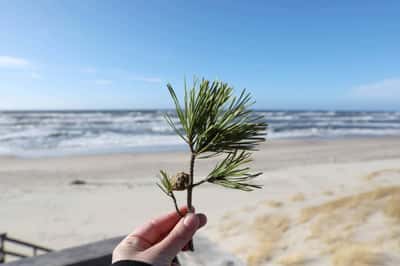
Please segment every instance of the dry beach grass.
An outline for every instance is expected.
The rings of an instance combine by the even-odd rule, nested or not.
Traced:
[[[384,257],[380,254],[376,252],[373,248],[367,246],[359,245],[353,245],[343,245],[339,248],[335,250],[335,251],[332,255],[333,266],[376,266],[384,264]]]
[[[307,261],[305,256],[304,253],[295,253],[293,254],[284,256],[280,258],[279,257],[278,263],[283,266],[301,266],[305,265]]]
[[[297,210],[298,214],[291,217],[286,215],[284,209],[280,209],[271,214],[262,204],[254,214],[254,223],[240,223],[236,220],[234,225],[241,230],[236,231],[236,237],[242,231],[247,234],[244,238],[253,240],[246,249],[243,245],[237,252],[241,253],[242,258],[246,260],[248,265],[306,265],[310,262],[314,265],[323,265],[327,262],[333,266],[351,266],[396,265],[400,261],[400,257],[395,255],[400,251],[400,186],[377,187],[370,191],[348,195],[316,205],[302,208]],[[393,257],[393,262],[386,261],[388,255]],[[297,232],[308,231],[303,237]],[[300,251],[290,251],[295,248],[301,247]],[[317,253],[309,254],[312,249]],[[377,230],[371,232],[371,228]],[[250,238],[248,234],[253,234]],[[305,254],[311,258],[309,260]]]

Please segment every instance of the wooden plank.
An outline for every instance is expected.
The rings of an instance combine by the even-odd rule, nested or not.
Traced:
[[[34,257],[27,258],[3,264],[5,266],[95,266],[110,266],[112,251],[121,240],[124,237],[116,237],[113,238],[88,244],[59,251],[52,252]]]

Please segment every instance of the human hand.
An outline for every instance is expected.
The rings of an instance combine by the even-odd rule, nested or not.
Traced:
[[[206,216],[202,214],[187,213],[187,208],[181,208],[180,212],[185,215],[182,219],[175,211],[159,217],[138,228],[122,240],[113,251],[112,259],[112,263],[124,260],[132,260],[141,261],[156,266],[170,266],[173,260],[176,256],[187,244],[190,241],[197,230],[206,224],[207,220]]]

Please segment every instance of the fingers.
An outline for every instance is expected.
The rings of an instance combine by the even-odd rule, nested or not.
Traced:
[[[163,240],[153,247],[158,253],[171,258],[175,257],[179,251],[181,251],[190,240],[198,229],[206,224],[207,220],[206,216],[203,214],[198,214],[188,213],[184,218],[180,220],[172,230]]]
[[[175,211],[156,218],[133,231],[128,237],[136,237],[141,239],[149,244],[149,246],[153,245],[153,244],[157,243],[167,235],[181,218],[178,213]],[[180,208],[180,211],[184,216],[188,211],[187,207]]]
[[[113,253],[113,262],[121,260],[134,260],[136,259],[148,262],[154,265],[169,265],[173,259],[183,247],[185,247],[198,229],[206,224],[207,220],[206,216],[203,214],[186,213],[188,212],[187,208],[181,208],[180,211],[187,216],[181,218],[176,212],[172,212],[163,216],[159,217],[137,229],[125,238],[116,248]]]

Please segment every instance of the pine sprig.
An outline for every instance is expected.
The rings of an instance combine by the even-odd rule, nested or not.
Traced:
[[[228,154],[226,158],[216,165],[212,171],[211,171],[205,181],[212,183],[220,185],[228,188],[239,189],[245,191],[251,191],[257,188],[261,188],[262,186],[249,183],[248,182],[262,174],[261,172],[254,173],[250,173],[250,167],[244,166],[252,161],[250,157],[251,155],[249,152],[243,151],[240,152],[236,150],[235,152]]]
[[[251,151],[255,151],[257,146],[265,140],[267,125],[262,116],[256,114],[250,109],[253,104],[250,93],[243,90],[238,97],[233,95],[233,88],[226,83],[219,81],[211,82],[203,78],[201,81],[195,80],[189,90],[185,81],[183,105],[182,106],[172,86],[168,83],[167,87],[174,103],[176,113],[180,126],[174,123],[173,119],[168,114],[164,115],[167,122],[180,138],[186,142],[190,150],[190,159],[189,174],[181,172],[180,179],[188,177],[178,187],[175,180],[164,171],[160,171],[161,177],[158,185],[165,194],[173,199],[176,210],[179,211],[174,193],[174,188],[180,187],[187,191],[187,202],[188,210],[192,212],[192,192],[194,188],[206,182],[220,185],[224,187],[246,191],[262,188],[260,185],[252,184],[251,181],[263,173],[251,173],[250,168],[246,165],[251,162]],[[196,159],[204,159],[223,154],[224,159],[215,165],[207,177],[196,183],[194,181],[194,168]]]
[[[264,136],[267,125],[263,120],[262,116],[255,115],[249,108],[253,103],[250,94],[243,90],[239,97],[232,96],[233,88],[226,83],[215,81],[211,83],[207,80],[202,79],[198,89],[196,87],[197,81],[190,90],[185,89],[184,105],[185,109],[182,108],[173,88],[169,83],[167,86],[174,102],[177,115],[184,132],[181,132],[172,120],[167,114],[166,118],[168,123],[183,140],[190,146],[192,151],[196,154],[207,153],[222,153],[232,152],[236,150],[254,150],[257,145],[265,140]]]

